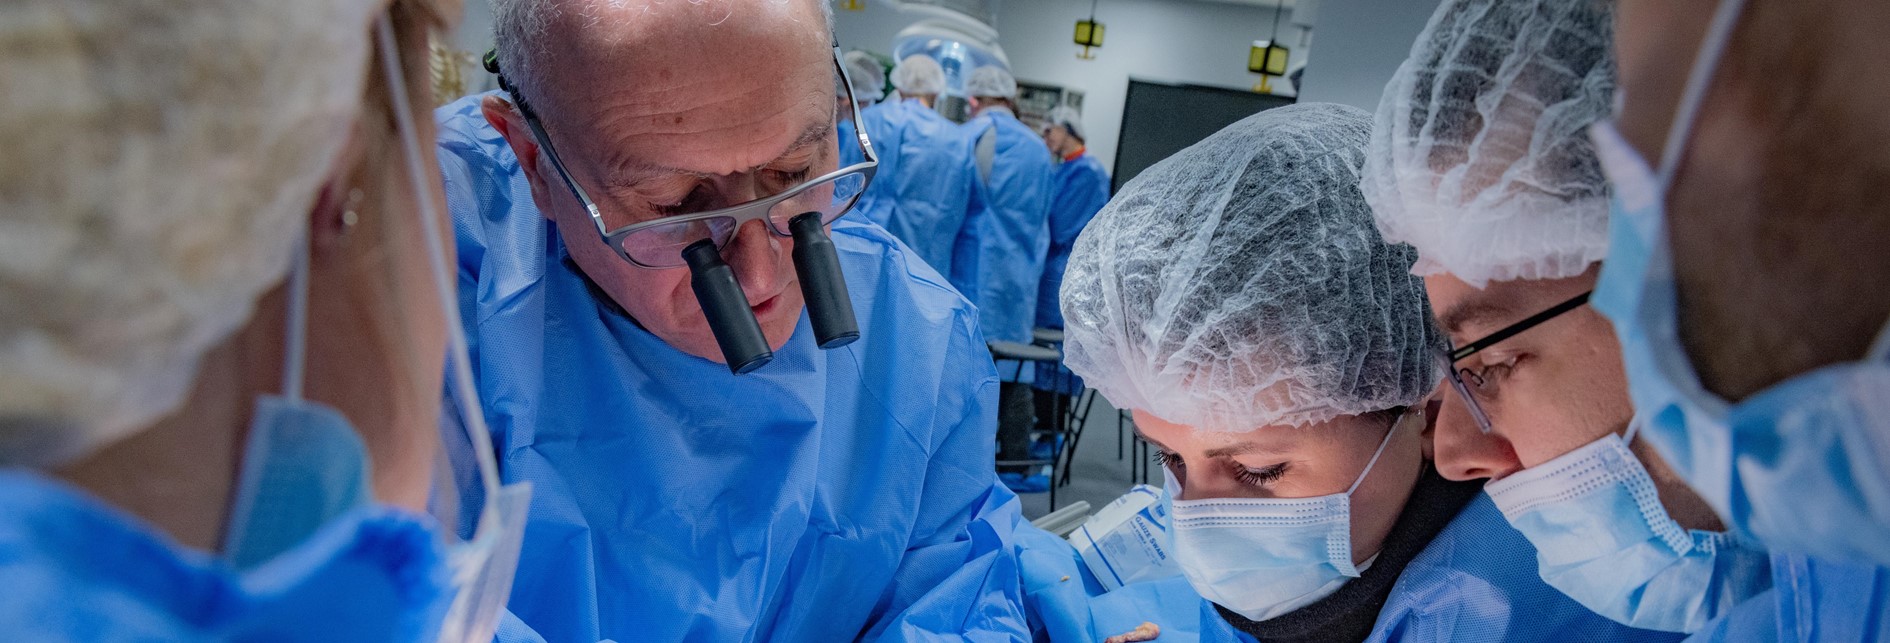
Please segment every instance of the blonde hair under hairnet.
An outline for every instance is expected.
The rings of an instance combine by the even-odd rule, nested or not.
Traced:
[[[1438,9],[1381,97],[1362,190],[1376,211],[1378,224],[1388,240],[1413,244],[1419,252],[1418,274],[1445,272],[1480,288],[1489,281],[1562,278],[1580,274],[1607,254],[1608,190],[1586,130],[1590,124],[1610,113],[1616,77],[1611,53],[1612,3],[1595,0],[1447,0]]]
[[[1383,242],[1357,186],[1371,119],[1362,109],[1330,104],[1304,104],[1268,110],[1238,122],[1140,173],[1089,223],[1076,242],[1059,297],[1065,320],[1065,364],[1119,408],[1139,410],[1204,431],[1243,431],[1270,425],[1304,425],[1418,403],[1430,392],[1437,378],[1432,351],[1440,346],[1421,280],[1408,272],[1416,254],[1408,247]]]
[[[313,199],[345,141],[361,99],[369,51],[368,28],[381,0],[304,0],[282,3],[242,0],[12,0],[0,8],[0,139],[10,143],[0,158],[0,463],[45,466],[79,456],[153,423],[179,406],[194,382],[201,355],[244,323],[260,295],[285,275],[294,241],[306,233]]]

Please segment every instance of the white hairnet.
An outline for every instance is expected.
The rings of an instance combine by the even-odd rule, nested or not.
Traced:
[[[1447,0],[1436,12],[1381,97],[1362,188],[1387,239],[1414,245],[1419,252],[1418,274],[1448,273],[1479,287],[1491,280],[1562,278],[1577,275],[1606,254],[1608,190],[1586,131],[1590,124],[1609,115],[1616,76],[1610,51],[1613,2],[1555,0]]]
[[[1075,138],[1081,140],[1086,140],[1080,114],[1073,108],[1063,105],[1052,110],[1048,115],[1048,120],[1053,127],[1066,127]]]
[[[883,96],[885,81],[885,73],[878,60],[863,51],[847,51],[842,58],[855,99],[860,100],[875,101]]]
[[[1422,281],[1408,272],[1416,254],[1409,247],[1383,242],[1357,186],[1370,126],[1370,115],[1356,108],[1330,104],[1303,104],[1268,110],[1238,122],[1140,173],[1087,225],[1074,246],[1060,295],[1065,322],[1066,365],[1119,408],[1143,410],[1163,419],[1208,431],[1243,431],[1270,425],[1303,425],[1418,403],[1432,390],[1436,376],[1432,351],[1442,343],[1433,326]]]
[[[967,95],[974,97],[984,97],[1015,98],[1019,92],[1013,76],[1003,68],[991,65],[975,68],[966,81],[965,88]]]
[[[914,54],[898,62],[892,73],[892,85],[905,96],[931,95],[940,94],[944,88],[944,71],[937,61],[926,55]]]
[[[294,241],[307,232],[312,201],[345,142],[363,95],[370,21],[383,0],[304,0],[283,3],[233,0],[11,0],[0,9],[0,139],[9,143],[0,160],[0,462],[47,466],[88,452],[154,422],[177,407],[193,384],[199,357],[245,322],[257,297],[285,275]]]

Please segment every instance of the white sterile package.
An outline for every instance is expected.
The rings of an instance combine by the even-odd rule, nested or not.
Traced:
[[[1068,537],[1069,542],[1078,550],[1090,570],[1108,591],[1133,583],[1161,579],[1180,575],[1182,570],[1172,561],[1172,542],[1169,517],[1163,498],[1164,490],[1148,485],[1138,485],[1102,509]]]

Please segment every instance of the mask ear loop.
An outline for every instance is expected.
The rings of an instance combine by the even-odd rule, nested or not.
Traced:
[[[288,304],[286,318],[284,366],[281,385],[282,397],[291,402],[299,402],[303,399],[306,363],[307,328],[307,315],[310,277],[309,273],[310,253],[307,233],[298,236],[292,255],[292,263],[289,278]]]
[[[461,412],[461,419],[472,445],[486,499],[495,498],[499,492],[500,482],[490,436],[473,386],[467,345],[453,282],[446,273],[449,264],[443,242],[438,209],[433,193],[424,178],[426,174],[402,72],[397,61],[397,44],[389,17],[384,14],[377,21],[376,34],[384,75],[387,80],[410,182],[420,211],[434,293],[445,317],[448,334],[448,360],[452,368],[452,395]]]
[[[1351,486],[1346,490],[1346,497],[1351,497],[1373,469],[1392,439],[1397,433],[1399,428],[1410,415],[1412,409],[1408,409],[1402,413],[1389,429],[1372,457]]]
[[[1673,122],[1663,147],[1658,177],[1663,192],[1670,187],[1679,167],[1699,111],[1745,4],[1745,0],[1722,0],[1714,13],[1688,79]]]
[[[1870,361],[1883,361],[1890,357],[1890,320],[1886,320],[1885,324],[1871,344],[1865,358]]]

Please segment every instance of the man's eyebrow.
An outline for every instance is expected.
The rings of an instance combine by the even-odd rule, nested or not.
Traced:
[[[715,175],[702,172],[662,166],[626,158],[615,161],[608,184],[613,186],[628,187],[632,186],[640,180],[658,176],[686,176],[701,179],[713,179]],[[804,130],[786,149],[783,155],[793,152],[807,145],[818,141],[835,129],[831,123],[815,123]],[[771,160],[743,171],[745,172],[757,171],[775,161]]]
[[[1468,326],[1490,326],[1504,323],[1518,315],[1513,302],[1514,298],[1499,298],[1491,296],[1489,291],[1481,291],[1466,297],[1449,308],[1436,314],[1439,327],[1446,333],[1459,334]]]
[[[826,137],[828,133],[836,131],[836,126],[831,123],[816,123],[811,125],[800,134],[795,141],[788,146],[784,154],[790,153],[812,143],[817,142]],[[765,167],[766,163],[751,169],[751,171]]]

